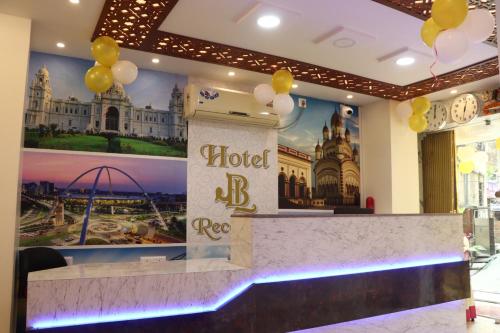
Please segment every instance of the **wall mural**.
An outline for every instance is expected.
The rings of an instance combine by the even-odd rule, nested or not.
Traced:
[[[83,78],[87,69],[93,65],[92,61],[33,52],[30,56],[29,74],[24,113],[25,127],[22,174],[20,223],[19,228],[19,246],[58,246],[70,248],[81,245],[158,245],[186,243],[187,151],[187,124],[183,116],[183,90],[187,80],[185,76],[140,69],[137,79],[125,89],[117,82],[105,93],[93,94],[84,85]],[[183,244],[175,251],[165,252],[166,257],[176,257],[179,251],[183,253],[185,249]]]
[[[23,157],[20,228],[19,226],[20,246],[119,245],[181,243],[186,240],[186,161],[182,159],[161,159],[82,154],[63,152],[31,150],[24,150]]]
[[[278,160],[279,168],[278,183],[279,209],[331,209],[341,206],[360,206],[360,167],[359,124],[358,107],[343,105],[338,103],[316,99],[293,96],[296,106],[302,106],[306,105],[303,116],[293,125],[279,132],[278,141]],[[292,124],[299,114],[301,108],[295,107],[294,111],[283,120],[282,124]]]
[[[87,69],[92,66],[93,62],[79,59],[32,52],[30,56],[29,75],[25,106],[25,136],[24,146],[28,148],[36,148],[70,150],[164,156],[186,157],[187,147],[187,124],[183,116],[183,90],[188,78],[184,76],[140,69],[137,80],[124,89],[122,85],[115,83],[107,92],[100,94],[93,94],[85,87],[83,78]]]

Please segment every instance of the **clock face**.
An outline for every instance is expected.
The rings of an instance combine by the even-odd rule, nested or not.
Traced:
[[[479,112],[479,107],[478,102],[475,96],[471,94],[463,94],[454,100],[450,110],[452,119],[457,123],[462,124],[468,122],[477,116]]]
[[[446,123],[448,116],[448,112],[446,106],[442,103],[437,102],[432,104],[430,110],[426,113],[426,117],[428,122],[428,129],[431,131],[435,131],[443,129]]]

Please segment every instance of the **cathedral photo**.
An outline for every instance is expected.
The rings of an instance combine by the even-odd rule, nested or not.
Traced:
[[[66,57],[48,55],[32,52],[30,63],[30,80],[24,114],[25,138],[25,148],[34,148],[68,150],[74,150],[160,156],[186,157],[187,148],[187,123],[183,116],[183,91],[185,80],[166,73],[140,70],[137,81],[126,87],[116,83],[106,92],[99,94],[90,94],[83,85],[83,78],[88,61]],[[154,101],[145,101],[149,97]]]
[[[279,133],[278,161],[279,165],[278,183],[279,209],[332,209],[336,207],[355,206],[359,207],[360,203],[359,188],[360,184],[359,137],[358,112],[357,107],[342,105],[338,103],[319,100],[309,98],[307,102],[307,108],[302,112],[308,112],[312,119],[303,122],[302,118],[293,126]],[[300,111],[297,107],[284,123],[293,123]]]

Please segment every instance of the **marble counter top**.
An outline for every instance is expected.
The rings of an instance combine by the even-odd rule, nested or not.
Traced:
[[[378,271],[459,261],[462,256],[462,218],[458,215],[443,214],[439,215],[334,215],[330,216],[292,215],[234,216],[231,221],[231,260],[215,259],[202,259],[156,263],[127,263],[78,265],[30,273],[28,285],[27,316],[27,326],[33,328],[82,324],[87,323],[158,317],[204,312],[216,310],[254,284],[258,284]]]
[[[236,270],[240,270],[244,268],[233,264],[224,259],[195,259],[193,260],[180,260],[150,263],[134,262],[109,263],[103,264],[101,263],[76,265],[40,271],[29,273],[28,281],[46,281],[57,280],[80,279],[110,278],[117,277],[152,276],[156,275],[177,274],[217,271]]]

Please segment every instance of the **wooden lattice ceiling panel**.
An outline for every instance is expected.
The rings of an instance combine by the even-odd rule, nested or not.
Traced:
[[[371,0],[390,7],[406,13],[415,17],[425,20],[430,17],[432,4],[435,0]],[[484,8],[488,9],[496,17],[496,7],[495,0],[469,0],[469,9]],[[497,46],[496,26],[494,31],[487,41],[488,43]]]
[[[216,64],[267,74],[271,74],[278,69],[285,68],[291,71],[297,80],[388,99],[404,100],[470,82],[493,76],[498,74],[498,61],[496,57],[468,67],[430,79],[405,86],[401,86],[383,82],[325,67],[277,56],[162,31],[157,30],[179,0],[106,0],[98,22],[94,31],[93,39],[103,35],[112,36],[123,47],[170,56]],[[426,0],[417,1],[390,0],[384,2],[387,6],[390,1],[392,7],[411,13],[413,7],[397,8],[395,4],[419,2],[420,9],[424,14]]]

